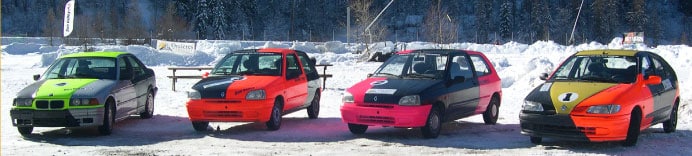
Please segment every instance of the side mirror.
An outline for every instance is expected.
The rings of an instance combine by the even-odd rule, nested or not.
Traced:
[[[547,74],[549,73],[542,73],[539,77],[539,79],[543,80],[547,80],[549,75]]]
[[[662,82],[662,78],[660,76],[656,76],[652,75],[647,77],[649,78],[647,79],[645,79],[644,82],[645,84],[650,85],[654,85],[661,84]]]
[[[204,72],[202,75],[202,79],[208,78],[209,74],[209,72]]]
[[[36,81],[38,81],[40,78],[40,74],[35,74],[37,75],[33,75],[33,79]]]
[[[368,78],[373,76],[375,74],[371,73],[368,73],[367,76]]]

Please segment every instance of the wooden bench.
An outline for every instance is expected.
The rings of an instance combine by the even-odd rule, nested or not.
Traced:
[[[176,88],[175,84],[177,81],[177,79],[201,79],[202,77],[202,75],[198,75],[194,76],[186,75],[182,76],[180,75],[176,75],[176,71],[179,70],[195,70],[199,71],[206,70],[211,70],[214,68],[212,67],[168,67],[168,70],[172,70],[172,75],[167,77],[172,79],[172,90],[176,92]]]
[[[201,79],[203,75],[176,75],[176,71],[181,70],[195,70],[199,71],[206,70],[211,70],[214,68],[212,67],[167,67],[169,68],[167,69],[172,71],[172,75],[167,77],[172,79],[172,90],[176,92],[176,88],[175,84],[177,81],[177,79]],[[319,74],[319,76],[323,79],[323,83],[322,87],[324,88],[326,85],[326,78],[330,78],[334,75],[330,74],[326,74],[326,70],[328,66],[334,66],[331,64],[324,64],[322,65],[316,65],[316,67],[323,67],[323,74]]]

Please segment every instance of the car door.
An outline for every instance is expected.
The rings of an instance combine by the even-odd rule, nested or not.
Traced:
[[[676,93],[677,83],[677,79],[671,67],[659,56],[651,54],[650,57],[653,64],[655,74],[653,74],[661,77],[661,84],[654,85],[656,89],[656,93],[652,92],[654,95],[655,121],[662,121],[667,119],[670,112],[675,99]]]
[[[471,59],[479,85],[479,107],[477,107],[475,113],[483,112],[491,100],[492,96],[496,90],[493,90],[493,88],[498,88],[500,82],[496,80],[498,79],[493,74],[490,68],[491,66],[483,56],[476,54],[469,55]]]
[[[450,57],[451,59],[448,65],[449,70],[447,81],[447,88],[448,96],[447,100],[448,108],[446,109],[445,120],[453,120],[473,114],[479,102],[479,88],[478,81],[475,76],[473,67],[468,56],[464,53],[460,53],[455,56]]]
[[[300,106],[307,98],[307,78],[303,72],[298,59],[293,53],[287,53],[285,59],[286,57],[285,75],[286,81],[285,86],[284,95],[286,95],[286,102],[284,108],[284,110],[292,109]]]
[[[307,88],[307,98],[303,103],[302,105],[307,107],[311,104],[312,100],[320,87],[321,87],[319,76],[316,69],[315,68],[315,64],[310,59],[306,53],[302,52],[297,52],[298,56],[300,60],[303,71],[304,71],[307,78],[308,83]]]
[[[119,69],[118,74],[118,82],[115,88],[113,93],[116,101],[116,118],[120,119],[128,116],[134,109],[136,105],[136,91],[133,81],[132,83],[133,77],[133,72],[132,67],[128,62],[127,58],[123,57],[117,57],[117,65]]]
[[[146,102],[147,94],[149,91],[149,83],[150,85],[153,78],[151,74],[146,72],[146,67],[135,57],[131,55],[126,56],[126,57],[131,66],[132,66],[133,76],[132,82],[134,86],[136,94],[135,107],[136,110],[143,110],[145,107]]]

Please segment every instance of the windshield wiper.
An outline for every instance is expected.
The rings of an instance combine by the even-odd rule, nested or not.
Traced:
[[[609,78],[605,78],[596,76],[586,76],[581,78],[580,79],[580,80],[591,81],[604,82],[615,83],[619,83],[619,82]]]
[[[422,78],[428,78],[432,79],[436,77],[428,75],[427,75],[416,73],[410,73],[406,75],[407,77]]]
[[[401,78],[401,76],[389,73],[376,73],[376,76],[382,75],[395,77],[400,78]]]

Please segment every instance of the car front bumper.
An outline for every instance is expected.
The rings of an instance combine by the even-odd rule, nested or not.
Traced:
[[[214,99],[202,99],[198,100],[189,100],[186,105],[190,121],[200,121],[223,122],[265,122],[269,120],[274,103],[273,104],[274,99],[258,100],[236,100]]]
[[[629,123],[629,114],[625,115],[609,116],[586,116],[564,115],[546,115],[525,113],[521,113],[520,117],[521,133],[528,136],[547,137],[571,140],[582,141],[600,142],[609,141],[618,141],[625,140]]]
[[[75,127],[98,126],[102,125],[104,116],[104,108],[102,107],[100,108],[78,109],[54,110],[44,110],[22,109],[14,109],[10,111],[11,118],[14,126],[21,127]]]
[[[408,106],[400,106],[396,104],[361,105],[357,105],[352,103],[347,103],[340,108],[343,122],[353,124],[358,124],[374,126],[379,125],[379,126],[404,127],[424,127],[432,105]]]

